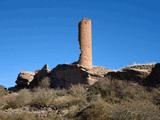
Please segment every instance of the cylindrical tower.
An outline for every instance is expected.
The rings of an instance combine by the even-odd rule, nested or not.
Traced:
[[[78,27],[79,25],[79,41],[81,54],[80,55],[79,61],[79,65],[83,66],[84,68],[91,69],[92,67],[92,28],[91,21],[92,20],[88,19],[84,18],[86,19],[82,19],[79,24]]]

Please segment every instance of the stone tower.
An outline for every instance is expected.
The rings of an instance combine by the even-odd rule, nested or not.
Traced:
[[[81,50],[79,61],[79,65],[80,65],[88,69],[91,69],[92,67],[92,28],[91,21],[92,20],[88,19],[85,18],[81,20],[78,26],[79,30],[79,38],[80,52]]]

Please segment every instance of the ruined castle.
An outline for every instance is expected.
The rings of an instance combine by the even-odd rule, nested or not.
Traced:
[[[104,80],[108,77],[110,77],[114,79],[126,80],[135,81],[141,84],[147,85],[155,85],[160,84],[159,78],[160,78],[159,74],[160,72],[160,64],[152,65],[140,65],[136,66],[128,67],[119,71],[115,71],[101,67],[96,67],[92,65],[92,24],[90,19],[83,18],[79,23],[78,26],[78,40],[80,47],[80,55],[78,61],[71,64],[60,64],[51,70],[48,67],[48,65],[45,65],[41,70],[34,72],[25,72],[27,71],[20,72],[17,78],[16,83],[17,85],[13,88],[17,89],[26,88],[32,88],[38,86],[41,81],[46,80],[46,79],[50,81],[50,86],[55,88],[56,87],[70,87],[71,85],[80,84],[84,84],[91,85],[100,80]],[[152,80],[152,84],[150,82],[151,78]]]
[[[93,69],[92,62],[92,24],[90,19],[85,18],[81,20],[78,25],[78,39],[80,50],[80,55],[78,60],[79,61],[72,64],[60,64],[58,65],[53,69],[49,71],[47,67],[46,69],[46,64],[41,70],[36,73],[31,74],[30,72],[22,72],[18,75],[17,82],[16,80],[17,85],[26,87],[31,86],[33,87],[38,85],[39,81],[40,81],[44,78],[47,77],[51,79],[51,83],[53,87],[64,87],[69,86],[72,84],[84,83],[87,84],[92,84],[95,82],[93,78],[90,76],[92,76],[90,72],[89,71]],[[27,77],[28,75],[28,79]]]

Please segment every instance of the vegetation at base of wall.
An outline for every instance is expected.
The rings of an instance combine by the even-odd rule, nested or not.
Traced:
[[[160,120],[160,87],[158,88],[149,89],[145,87],[141,86],[136,83],[118,80],[109,79],[102,80],[91,86],[76,85],[72,86],[68,89],[51,89],[45,86],[39,88],[35,88],[31,90],[27,89],[23,89],[16,93],[12,93],[0,96],[0,120],[27,120],[29,115],[31,120],[53,120],[51,119],[62,120],[66,119],[73,120]]]

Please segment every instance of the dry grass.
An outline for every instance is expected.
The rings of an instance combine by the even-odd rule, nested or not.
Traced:
[[[32,96],[30,91],[26,89],[23,89],[16,94],[18,95],[11,94],[11,96],[5,98],[6,102],[5,109],[10,108],[16,108],[21,107],[30,103],[32,99]]]
[[[158,107],[154,105],[150,102],[146,101],[134,101],[136,102],[129,103],[125,103],[117,105],[114,106],[112,110],[111,119],[112,120],[160,120],[160,112]]]
[[[100,100],[101,101],[97,101],[81,111],[81,112],[77,114],[77,119],[80,120],[160,120],[160,112],[158,107],[154,105],[150,102],[142,101],[131,102],[131,103],[126,102],[119,104],[111,104],[107,102]]]
[[[73,96],[74,97],[82,99],[85,99],[86,97],[87,91],[85,87],[79,84],[77,85],[72,85],[69,90],[69,94]]]
[[[48,77],[46,77],[42,79],[38,86],[41,88],[50,88],[50,84],[51,86],[50,82],[50,78]]]
[[[63,120],[61,117],[53,113],[51,114],[49,114],[45,117],[40,116],[34,113],[27,112],[13,113],[15,112],[9,113],[0,112],[0,120]]]
[[[22,111],[13,115],[8,112],[4,113],[5,112],[0,112],[0,120],[24,120],[28,118],[25,116],[31,116],[30,119],[33,120],[42,119],[33,113],[29,111],[21,112],[24,111],[20,108],[27,107],[32,109],[36,108],[36,110],[43,110],[47,108],[54,108],[52,109],[58,112],[52,112],[55,113],[52,117],[46,115],[43,119],[45,120],[55,119],[84,120],[159,120],[160,116],[160,88],[156,88],[148,91],[147,89],[139,85],[132,82],[123,81],[111,79],[105,79],[107,80],[100,81],[93,85],[87,88],[81,85],[76,85],[72,86],[68,89],[56,90],[58,89],[41,88],[37,88],[31,91],[26,89],[19,91],[16,96],[7,96],[3,96],[3,102],[0,98],[0,103],[1,110],[16,109],[21,109]]]
[[[112,106],[104,101],[103,100],[99,100],[93,103],[89,106],[84,109],[77,114],[77,119],[82,120],[109,120],[109,119],[111,112]]]
[[[0,97],[8,94],[8,91],[4,88],[6,87],[4,87],[0,85]]]
[[[88,97],[93,97],[94,96],[99,95],[105,100],[109,102],[115,103],[119,102],[118,103],[122,101],[133,101],[138,100],[149,99],[150,97],[150,93],[145,90],[145,88],[135,83],[123,81],[117,80],[110,80],[108,79],[104,81],[100,81],[98,82],[89,89],[90,96]],[[91,99],[93,98],[89,98]]]
[[[57,97],[56,92],[55,90],[51,89],[46,89],[39,88],[35,89],[35,91],[31,94],[33,95],[32,100],[33,101],[29,104],[33,105],[46,106],[47,106],[51,104],[52,104],[53,100]]]

